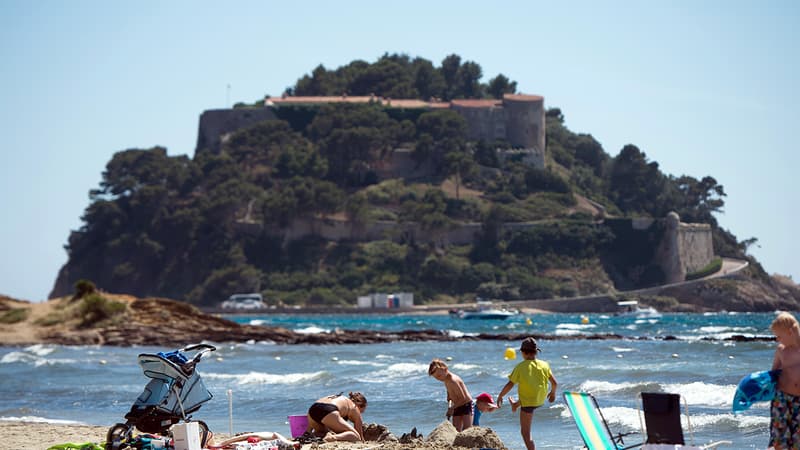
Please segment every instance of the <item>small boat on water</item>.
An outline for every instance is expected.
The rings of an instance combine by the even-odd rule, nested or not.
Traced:
[[[618,309],[615,315],[626,316],[633,316],[642,318],[649,317],[660,317],[661,315],[656,309],[650,306],[643,307],[635,300],[630,300],[628,301],[621,301],[617,302]]]
[[[494,306],[489,302],[482,301],[477,303],[478,307],[471,309],[463,309],[451,310],[450,313],[462,319],[479,319],[504,320],[508,318],[520,314],[517,310],[513,309],[501,308]]]

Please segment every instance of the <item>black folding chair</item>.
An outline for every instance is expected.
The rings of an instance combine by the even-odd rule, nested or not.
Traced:
[[[641,410],[644,414],[644,429],[642,433],[646,436],[645,444],[642,448],[647,448],[647,444],[686,445],[681,421],[680,394],[667,393],[641,392],[640,396],[641,402]],[[686,419],[691,439],[691,447],[681,447],[685,449],[709,449],[724,444],[731,444],[731,441],[719,441],[699,446],[694,446],[692,429],[688,409],[688,405],[684,399]]]

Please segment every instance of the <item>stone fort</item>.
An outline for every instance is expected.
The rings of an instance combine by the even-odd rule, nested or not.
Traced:
[[[505,94],[502,99],[463,99],[446,102],[409,99],[391,99],[372,96],[287,96],[265,99],[264,106],[206,110],[200,116],[196,151],[208,150],[218,154],[222,144],[231,133],[265,120],[279,120],[277,112],[280,108],[302,106],[311,107],[334,103],[377,104],[388,109],[403,109],[428,110],[451,109],[466,120],[468,139],[492,142],[503,139],[514,148],[497,151],[501,159],[515,155],[530,166],[545,168],[545,120],[544,97],[536,95]],[[296,240],[312,234],[334,241],[349,240],[365,241],[381,239],[412,240],[441,244],[439,245],[471,243],[482,225],[478,223],[464,224],[432,235],[411,224],[379,221],[354,229],[354,223],[326,218],[298,219],[281,233],[285,240]],[[667,284],[682,281],[688,273],[699,270],[711,262],[714,257],[710,225],[681,223],[677,214],[672,213],[663,219],[630,219],[633,229],[648,229],[657,221],[665,221],[668,229],[657,246],[654,261],[663,269]],[[400,148],[396,150],[377,168],[380,178],[426,176],[426,170],[411,159],[409,150]],[[510,230],[546,225],[524,223],[509,223],[504,226]],[[254,231],[254,223],[239,223],[243,231]]]
[[[505,94],[502,99],[463,99],[446,102],[409,99],[391,99],[373,96],[285,96],[277,98],[266,98],[263,107],[255,107],[209,110],[203,112],[200,117],[196,152],[206,149],[216,153],[229,134],[262,121],[278,119],[277,110],[281,108],[304,106],[315,106],[334,103],[367,104],[377,104],[387,109],[431,110],[450,109],[460,114],[466,121],[468,139],[492,142],[499,140],[508,142],[513,149],[499,151],[498,156],[504,158],[513,155],[520,155],[523,162],[542,169],[545,164],[545,120],[544,97],[536,95]],[[405,166],[407,157],[399,148],[388,165]]]

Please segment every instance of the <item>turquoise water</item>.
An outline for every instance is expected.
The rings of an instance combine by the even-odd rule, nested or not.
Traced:
[[[624,339],[541,340],[541,358],[549,361],[562,390],[590,391],[596,396],[613,431],[638,431],[640,427],[636,395],[643,391],[680,392],[688,401],[695,443],[724,439],[733,440],[732,449],[766,448],[768,436],[768,404],[759,404],[742,414],[732,415],[731,402],[735,386],[746,373],[769,368],[776,343],[767,341],[741,342],[721,340],[732,335],[768,336],[773,314],[719,314],[668,314],[651,318],[589,314],[586,324],[580,315],[557,314],[521,316],[502,321],[467,321],[447,316],[347,315],[268,315],[231,317],[239,322],[283,326],[299,332],[318,333],[338,329],[365,329],[391,331],[434,328],[454,335],[476,333],[532,333],[554,336],[620,334]],[[197,367],[214,398],[193,415],[217,431],[230,432],[229,390],[231,394],[233,431],[277,431],[289,435],[287,415],[303,414],[312,401],[326,394],[360,390],[369,400],[364,421],[384,424],[398,436],[414,428],[426,435],[445,418],[446,407],[444,386],[426,374],[431,358],[449,358],[450,369],[464,379],[473,397],[484,390],[496,396],[517,360],[503,360],[506,347],[519,347],[519,341],[486,340],[454,342],[404,342],[364,345],[280,345],[264,342],[225,344]],[[94,346],[68,346],[0,347],[0,420],[28,419],[55,422],[76,422],[106,426],[121,420],[147,382],[136,362],[136,355],[170,349],[147,347],[125,348]],[[558,402],[536,410],[533,433],[538,449],[579,449],[583,444],[559,394]],[[518,418],[506,407],[482,417],[482,424],[495,430],[510,449],[524,448],[519,433]],[[625,442],[636,442],[637,435],[631,435]]]

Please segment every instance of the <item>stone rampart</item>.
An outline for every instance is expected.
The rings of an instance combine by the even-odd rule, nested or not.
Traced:
[[[524,156],[525,161],[529,160],[538,165],[544,166],[545,136],[545,113],[543,97],[534,95],[506,94],[502,100],[454,100],[448,103],[435,103],[412,100],[387,100],[369,97],[289,97],[268,99],[263,107],[208,110],[203,112],[200,117],[196,152],[206,149],[216,153],[220,151],[220,145],[227,134],[264,120],[277,120],[276,108],[301,105],[310,106],[332,103],[354,103],[377,102],[387,108],[406,107],[410,104],[416,108],[431,109],[449,108],[459,113],[466,121],[468,139],[489,141],[504,140],[517,149],[525,149],[529,154]]]
[[[711,227],[707,224],[691,224],[681,223],[678,229],[677,238],[680,249],[680,258],[684,269],[687,274],[699,271],[704,268],[714,259]]]
[[[271,109],[260,107],[258,108],[245,108],[225,109],[207,110],[202,113],[199,120],[198,134],[196,152],[203,150],[209,150],[214,153],[219,153],[221,144],[229,133],[248,127],[265,120],[275,120],[277,117]]]
[[[672,211],[662,221],[665,225],[665,231],[655,254],[655,263],[661,267],[665,277],[665,283],[670,284],[684,281],[688,273],[695,272],[707,266],[714,259],[711,226],[706,224],[691,224],[681,223],[679,216]]]
[[[431,161],[426,161],[420,164],[412,158],[412,153],[411,149],[399,148],[393,150],[382,160],[377,163],[374,168],[376,173],[380,179],[402,178],[411,180],[430,176],[434,174],[434,168]]]
[[[453,102],[451,108],[464,118],[467,124],[467,138],[473,140],[483,140],[490,142],[507,139],[506,120],[506,111],[500,102],[480,102],[482,103]]]
[[[543,97],[528,95],[512,95],[506,94],[503,99],[503,106],[505,110],[505,116],[506,140],[516,147],[545,149],[545,113]]]
[[[375,221],[365,225],[361,225],[346,220],[326,218],[302,218],[294,220],[288,228],[280,232],[285,241],[291,241],[314,235],[330,241],[352,241],[365,242],[377,240],[388,240],[396,242],[408,242],[431,243],[439,245],[464,245],[472,243],[475,239],[475,234],[481,230],[482,225],[478,223],[470,223],[458,225],[444,230],[422,230],[416,223],[400,223],[393,221]]]

